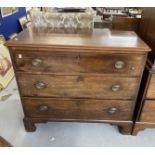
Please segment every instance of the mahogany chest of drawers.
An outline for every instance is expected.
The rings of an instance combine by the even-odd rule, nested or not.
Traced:
[[[25,114],[24,121],[25,127],[27,131],[36,131],[35,123],[39,123],[49,121],[68,121],[91,122],[100,122],[113,124],[118,126],[123,134],[131,134],[131,130],[133,125],[133,114],[134,110],[140,83],[146,60],[147,54],[151,49],[132,31],[112,31],[108,29],[96,29],[90,34],[75,34],[35,32],[30,28],[20,33],[15,39],[8,41],[8,45],[12,59],[19,89],[23,108]]]

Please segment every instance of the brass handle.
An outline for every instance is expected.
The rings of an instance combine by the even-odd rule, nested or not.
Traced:
[[[119,91],[121,87],[120,85],[116,84],[114,85],[112,85],[111,90],[115,92]]]
[[[39,111],[42,112],[47,112],[49,109],[49,107],[45,105],[41,105],[39,108]]]
[[[42,64],[42,60],[37,58],[35,59],[33,59],[31,63],[33,65],[31,66],[37,67],[41,65]]]
[[[124,68],[125,64],[124,61],[116,61],[115,66],[116,69],[120,69]]]
[[[34,84],[35,88],[40,89],[46,88],[46,84],[45,83],[40,81],[41,82],[37,82]]]
[[[108,109],[108,113],[111,114],[116,114],[114,113],[118,112],[118,108],[114,107],[112,107]]]
[[[22,59],[23,57],[23,55],[22,54],[18,54],[17,58],[18,56],[18,59]]]

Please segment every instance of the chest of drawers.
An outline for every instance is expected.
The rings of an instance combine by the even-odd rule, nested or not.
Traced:
[[[135,107],[135,103],[146,59],[147,54],[150,50],[148,46],[132,31],[111,31],[107,29],[99,30],[101,29],[94,30],[94,32],[90,34],[62,34],[39,32],[35,32],[30,28],[25,30],[21,33],[13,40],[8,41],[8,45],[12,59],[19,89],[23,108],[25,114],[24,121],[25,127],[27,131],[35,131],[35,123],[39,123],[49,121],[68,121],[91,122],[100,122],[113,124],[119,126],[121,132],[130,135],[133,123],[133,114]]]

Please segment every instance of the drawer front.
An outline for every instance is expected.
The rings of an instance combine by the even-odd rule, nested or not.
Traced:
[[[149,85],[148,83],[148,88],[146,94],[146,98],[154,98],[155,100],[155,74],[152,74],[150,80]]]
[[[82,54],[78,53],[74,54],[72,53],[66,54],[60,53],[38,52],[14,52],[15,65],[17,70],[19,71],[26,72],[38,72],[57,73],[66,74],[87,73],[105,73],[120,74],[133,75],[137,76],[141,75],[141,73],[143,69],[143,63],[145,59],[145,56],[141,55],[137,55],[121,54],[116,54],[118,55],[112,54],[97,54],[87,54],[82,53]]]
[[[146,122],[144,121],[149,122],[155,122],[155,100],[145,100],[144,103],[140,118],[140,121]]]
[[[64,99],[48,98],[42,99],[44,98],[25,98],[24,96],[23,100],[23,104],[26,115],[30,117],[48,117],[52,119],[79,119],[108,120],[131,120],[132,116],[132,113],[133,105],[132,101],[128,101],[108,100],[96,100],[88,99],[90,100],[84,99]]]
[[[64,76],[44,75],[40,75],[18,74],[19,85],[21,90],[21,94],[24,96],[32,96],[53,97],[83,97],[87,98],[116,99],[135,99],[137,93],[137,89],[139,81],[139,78],[126,78],[120,77],[98,76]]]

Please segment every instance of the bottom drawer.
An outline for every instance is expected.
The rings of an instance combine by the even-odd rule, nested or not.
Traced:
[[[48,98],[32,98],[24,97],[23,100],[22,98],[23,102],[24,109],[26,116],[31,117],[47,117],[53,119],[81,119],[102,120],[124,120],[128,121],[132,119],[133,103],[133,101],[129,101],[111,100],[103,100],[83,99],[68,99]]]
[[[141,112],[140,121],[147,122],[155,122],[155,100],[145,100],[144,103],[143,108]]]

